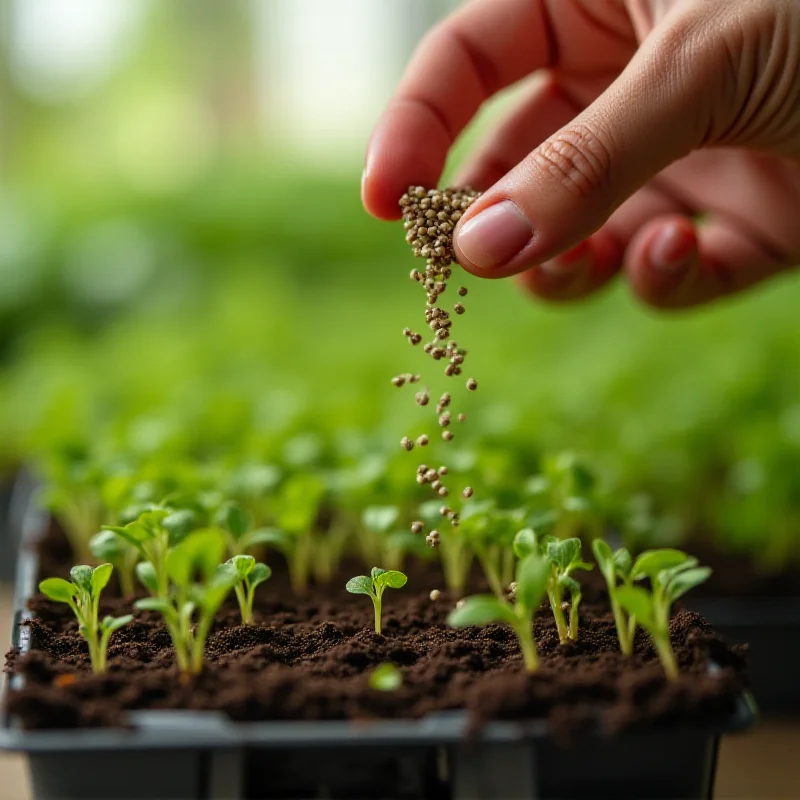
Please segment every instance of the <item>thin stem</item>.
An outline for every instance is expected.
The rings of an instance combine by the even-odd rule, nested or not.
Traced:
[[[192,656],[191,671],[195,674],[200,674],[203,668],[204,652],[205,643],[213,620],[213,616],[206,614],[201,617],[195,633],[192,649]]]
[[[579,606],[581,598],[581,594],[571,596],[569,619],[569,638],[574,641],[578,639],[579,621]]]
[[[472,554],[465,546],[462,538],[454,532],[442,538],[439,550],[441,558],[442,567],[447,588],[457,596],[463,594],[472,558]]]
[[[246,595],[247,605],[247,622],[244,624],[251,625],[254,623],[253,617],[253,613],[254,597],[256,586],[248,586]]]
[[[538,668],[538,659],[535,642],[533,634],[533,619],[526,618],[519,623],[516,627],[516,632],[518,637],[524,665],[525,669],[528,673],[534,673]]]
[[[490,553],[483,549],[478,552],[478,557],[489,585],[492,591],[498,598],[503,599],[505,592],[505,588],[500,576],[499,571],[494,559]]]
[[[251,623],[251,613],[248,607],[247,596],[246,596],[244,587],[241,582],[234,587],[240,610],[241,621],[243,625],[247,625]]]
[[[381,634],[381,614],[382,598],[378,593],[372,596],[374,608],[375,624],[375,631],[377,634]]]
[[[668,633],[665,635],[654,636],[653,640],[666,676],[671,681],[677,680],[679,676],[679,672],[677,664],[671,644]]]
[[[556,587],[548,593],[552,612],[556,623],[560,644],[565,644],[568,640],[568,628],[561,604],[562,600],[561,591]]]
[[[626,656],[631,656],[633,652],[632,640],[632,634],[629,628],[630,619],[626,620],[625,613],[616,599],[614,592],[610,592],[610,600],[621,651]]]
[[[111,629],[103,629],[99,645],[98,654],[98,666],[95,671],[98,673],[105,673],[107,666],[107,652],[111,634]]]

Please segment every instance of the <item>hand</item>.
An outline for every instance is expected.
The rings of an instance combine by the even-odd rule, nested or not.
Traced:
[[[572,300],[597,290],[623,269],[635,292],[650,305],[667,308],[687,307],[742,290],[800,262],[800,3],[796,0],[472,0],[430,32],[420,45],[393,99],[377,124],[369,144],[363,186],[364,205],[375,217],[399,218],[398,200],[409,184],[436,185],[452,142],[484,101],[503,88],[539,70],[525,100],[493,133],[454,182],[486,191],[466,214],[455,232],[457,259],[468,271],[487,278],[519,274],[525,287],[549,300]]]

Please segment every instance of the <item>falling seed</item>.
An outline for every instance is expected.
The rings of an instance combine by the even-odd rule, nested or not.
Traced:
[[[426,391],[420,391],[415,394],[415,400],[418,405],[422,406],[426,406],[429,401],[429,393]]]
[[[477,381],[473,378],[469,378],[466,382],[466,388],[470,391],[475,391],[478,387]]]
[[[396,376],[391,379],[392,384],[396,387],[401,387],[405,384],[406,380],[404,376]]]
[[[422,340],[422,336],[418,333],[413,333],[409,338],[410,343],[414,346],[418,345]]]
[[[421,521],[415,521],[411,523],[410,529],[413,534],[419,534],[423,532],[424,528],[424,523]]]
[[[412,384],[417,383],[420,381],[421,376],[418,374],[408,374],[407,377],[408,382]]]
[[[466,414],[463,413],[459,413],[457,418],[459,423],[462,423],[466,421]]]
[[[443,412],[439,417],[438,422],[441,427],[446,427],[450,425],[451,420],[451,416],[449,412]]]
[[[448,468],[444,465],[443,465],[439,467],[437,471],[440,476],[444,476],[448,474]]]
[[[448,495],[449,491],[446,486],[440,486],[438,490],[438,494],[440,497],[444,497]]]
[[[456,314],[461,315],[465,313],[465,309],[464,305],[460,303],[456,303],[455,305],[454,303],[453,310],[454,310]]]
[[[441,596],[441,592],[437,589],[435,589],[430,592],[430,601],[435,602],[439,600]]]
[[[414,442],[406,436],[401,439],[401,447],[407,451],[411,451],[414,446]]]
[[[438,475],[437,471],[433,469],[428,469],[425,474],[425,478],[427,482],[431,482],[437,479]]]
[[[450,430],[444,430],[442,433],[442,439],[449,442],[453,439],[454,435],[452,431]],[[406,448],[409,449],[411,448]]]
[[[462,286],[458,288],[457,292],[459,296],[463,297],[467,295],[468,291],[466,287]]]
[[[411,329],[409,327],[405,327],[403,330],[403,335],[407,337],[411,335],[412,333]]]
[[[450,403],[451,397],[449,393],[444,393],[441,397],[439,401],[439,405],[443,408],[447,407]]]
[[[465,499],[471,498],[473,494],[473,490],[472,487],[468,486],[463,490],[462,494]]]
[[[422,434],[416,439],[416,444],[421,447],[427,446],[429,442],[429,438],[426,434]]]
[[[444,517],[448,517],[449,514],[452,513],[452,509],[451,509],[447,506],[444,506],[440,507],[440,515]]]

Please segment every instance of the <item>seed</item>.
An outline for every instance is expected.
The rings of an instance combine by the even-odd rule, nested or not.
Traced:
[[[414,446],[414,442],[406,436],[401,439],[401,447],[407,451],[411,451]]]
[[[448,517],[453,527],[458,527],[460,520],[460,515],[456,512],[452,512]]]
[[[446,340],[449,336],[449,331],[445,328],[439,328],[436,332],[435,337],[440,340]]]
[[[459,315],[461,315],[465,313],[465,309],[464,305],[460,303],[456,303],[453,307],[454,311]]]
[[[462,370],[460,366],[453,365],[453,374],[457,376],[461,374]]]
[[[409,374],[406,376],[409,383],[418,383],[420,379],[421,376],[418,374]]]
[[[401,387],[405,384],[406,380],[404,376],[396,376],[391,379],[392,384],[396,387]]]
[[[419,344],[422,340],[422,336],[421,335],[417,333],[413,333],[409,338],[411,345],[415,345]]]
[[[451,363],[446,366],[445,371],[445,375],[449,377],[453,376],[456,372],[457,366]]]
[[[461,423],[465,422],[466,418],[466,414],[462,413],[458,413],[458,422]]]
[[[423,474],[428,471],[428,466],[424,464],[422,464],[417,467],[417,473],[419,474]]]
[[[478,387],[477,381],[473,378],[469,378],[466,382],[466,388],[470,391],[475,391]]]
[[[411,335],[412,333],[411,329],[409,327],[405,327],[403,330],[403,335],[407,337]]]
[[[434,491],[438,491],[441,485],[439,480],[437,479],[436,479],[432,482],[431,487]]]
[[[412,269],[410,273],[410,279],[416,282],[420,282],[422,279],[422,273],[416,269]]]
[[[452,512],[452,508],[451,510],[448,506],[443,506],[441,507],[440,508],[440,515],[444,517],[448,517]]]
[[[442,436],[443,440],[448,441],[448,442],[452,440],[454,436],[453,432],[450,430],[445,430],[442,432]],[[412,449],[409,447],[405,449]],[[413,447],[413,442],[412,445]]]
[[[423,406],[427,405],[429,401],[429,395],[427,391],[420,391],[415,394],[415,400],[418,405]]]
[[[448,474],[448,468],[444,465],[439,467],[437,471],[440,476],[444,476]]]
[[[428,546],[433,548],[437,547],[440,541],[439,533],[436,531],[431,531],[426,537],[425,541]]]
[[[443,412],[439,417],[438,422],[441,427],[445,427],[449,426],[451,421],[451,417],[449,412]]]
[[[426,471],[425,476],[426,482],[431,482],[436,480],[438,476],[437,470],[430,469]]]
[[[429,438],[426,434],[422,434],[416,439],[416,444],[421,447],[427,446],[429,442]]]
[[[430,601],[435,602],[439,600],[441,596],[441,592],[437,589],[435,589],[430,592]]]
[[[424,523],[421,521],[415,521],[411,523],[410,529],[412,533],[416,534],[420,534],[424,529]]]
[[[433,343],[426,343],[423,347],[424,352],[430,354],[432,349],[433,349]]]
[[[444,393],[441,397],[438,404],[443,408],[447,407],[450,404],[451,398],[449,393]]]
[[[457,292],[459,296],[463,297],[467,295],[468,291],[466,287],[462,286],[458,288]]]
[[[440,486],[438,490],[438,495],[442,497],[446,496],[450,493],[449,492],[446,486]]]
[[[473,496],[473,491],[472,487],[468,486],[466,486],[462,493],[463,497],[467,499]]]

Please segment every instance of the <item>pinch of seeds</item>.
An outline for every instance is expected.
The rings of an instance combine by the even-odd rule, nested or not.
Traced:
[[[411,451],[414,446],[414,442],[406,436],[402,438],[400,443],[402,448],[407,451]]]
[[[429,442],[429,438],[426,434],[422,434],[416,439],[416,444],[421,447],[427,446]]]
[[[424,523],[418,520],[411,523],[410,529],[412,533],[417,534],[422,533],[424,529]]]
[[[463,490],[462,494],[465,499],[471,498],[473,494],[473,490],[472,487],[468,486]]]
[[[470,391],[475,391],[478,387],[477,381],[473,378],[469,378],[466,382],[466,388]]]
[[[429,596],[431,601],[435,602],[439,600],[441,596],[441,594],[440,590],[436,589],[435,589],[431,591]]]
[[[442,439],[449,442],[450,441],[454,438],[454,433],[450,430],[444,430],[442,433]],[[411,448],[407,448],[405,449],[409,449]]]
[[[428,546],[434,548],[438,546],[440,541],[440,537],[438,531],[431,531],[426,537],[425,541]]]

